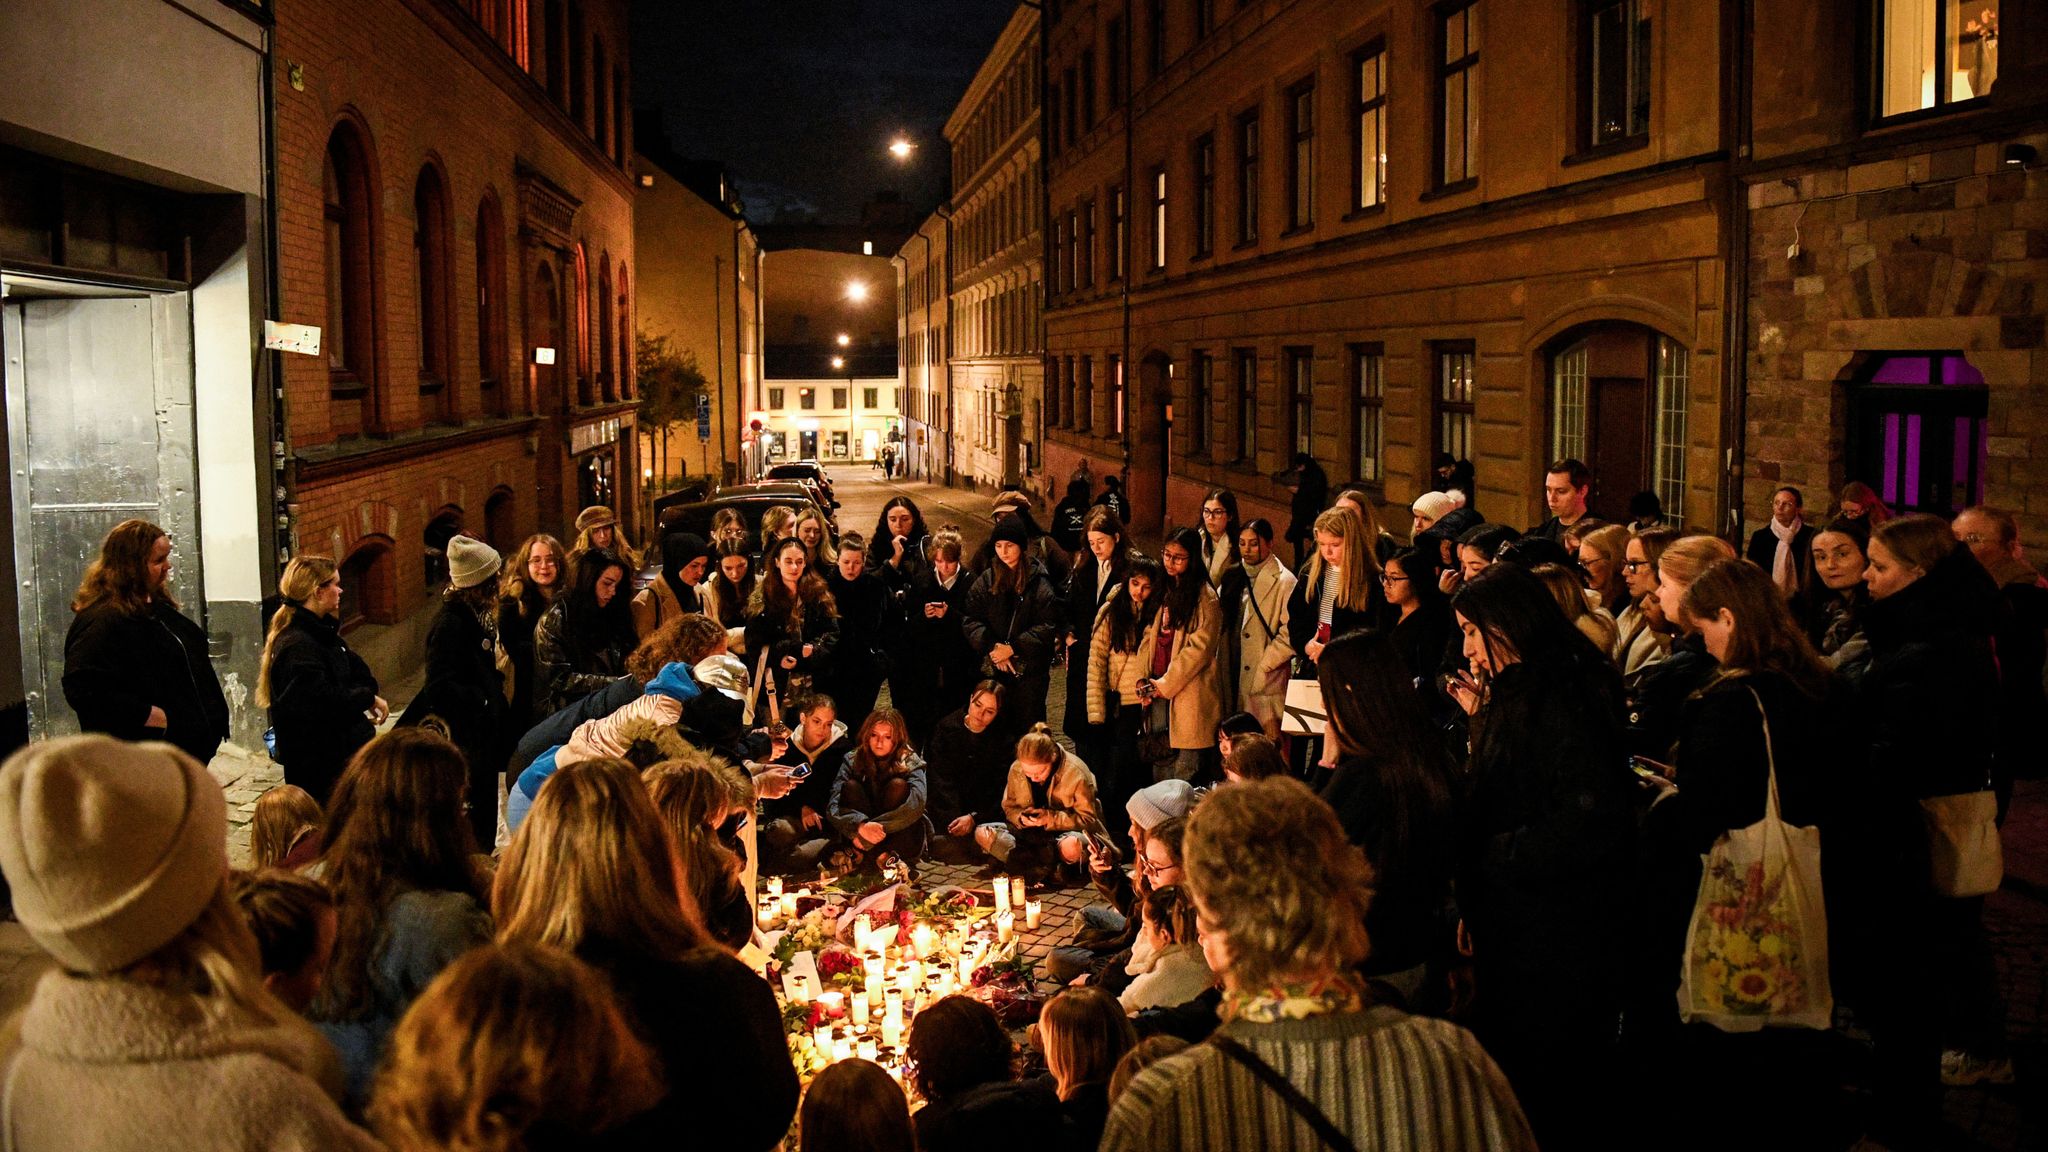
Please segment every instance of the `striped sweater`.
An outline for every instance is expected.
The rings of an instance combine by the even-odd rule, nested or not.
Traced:
[[[1285,1076],[1364,1152],[1531,1150],[1537,1147],[1530,1127],[1504,1076],[1470,1033],[1453,1024],[1380,1006],[1362,1012],[1258,1024],[1235,1020],[1220,1029]],[[1316,1131],[1252,1073],[1211,1045],[1201,1045],[1156,1063],[1136,1077],[1115,1104],[1100,1146],[1103,1152],[1170,1149],[1199,1152],[1259,1149],[1268,1152],[1328,1152]]]

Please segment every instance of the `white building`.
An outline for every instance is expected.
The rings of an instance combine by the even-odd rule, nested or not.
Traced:
[[[814,458],[823,461],[873,461],[886,443],[896,442],[900,454],[902,443],[901,381],[894,376],[880,376],[768,379],[764,381],[765,406],[755,414],[762,418],[769,438],[769,461]]]

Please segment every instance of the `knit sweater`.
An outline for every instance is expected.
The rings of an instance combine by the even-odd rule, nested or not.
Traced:
[[[1364,1152],[1418,1152],[1429,1149],[1533,1149],[1537,1146],[1525,1116],[1500,1070],[1467,1031],[1445,1021],[1408,1015],[1379,1005],[1365,1011],[1257,1024],[1234,1020],[1220,1029],[1288,1079]],[[1204,1044],[1158,1062],[1138,1075],[1114,1105],[1101,1145],[1102,1152],[1165,1148],[1196,1152],[1265,1148],[1323,1148],[1315,1129],[1254,1074],[1215,1047]]]
[[[7,1127],[0,1137],[11,1149],[92,1149],[107,1152],[176,1152],[180,1150],[371,1150],[382,1145],[347,1121],[322,1081],[338,1087],[339,1073],[334,1054],[311,1029],[208,1013],[197,998],[119,979],[52,972],[45,975],[18,1025],[20,1045],[6,1065]]]

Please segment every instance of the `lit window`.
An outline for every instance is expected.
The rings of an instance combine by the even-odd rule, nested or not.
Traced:
[[[1356,191],[1353,207],[1360,209],[1375,207],[1384,202],[1386,179],[1386,123],[1385,54],[1383,49],[1375,48],[1357,57],[1357,99],[1355,151]]]
[[[1645,134],[1649,130],[1651,24],[1642,0],[1609,0],[1587,13],[1583,57],[1587,71],[1584,80],[1586,147],[1593,147]]]
[[[1440,62],[1438,68],[1438,185],[1455,185],[1476,176],[1475,150],[1478,133],[1478,107],[1475,86],[1479,56],[1479,25],[1476,2],[1439,15]]]
[[[1875,5],[1879,116],[1893,116],[1989,95],[1998,77],[2000,0],[1879,0]]]

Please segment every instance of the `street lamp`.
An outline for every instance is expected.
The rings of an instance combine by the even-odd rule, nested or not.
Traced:
[[[907,161],[917,146],[904,138],[898,137],[889,145],[888,150],[898,161]]]
[[[863,281],[850,281],[846,288],[847,299],[855,303],[862,303],[868,298],[869,288]]]
[[[835,356],[831,358],[831,365],[834,370],[842,370],[845,366],[845,359],[840,356]]]
[[[836,342],[839,347],[844,348],[850,346],[850,335],[846,333],[839,333],[836,338]]]

